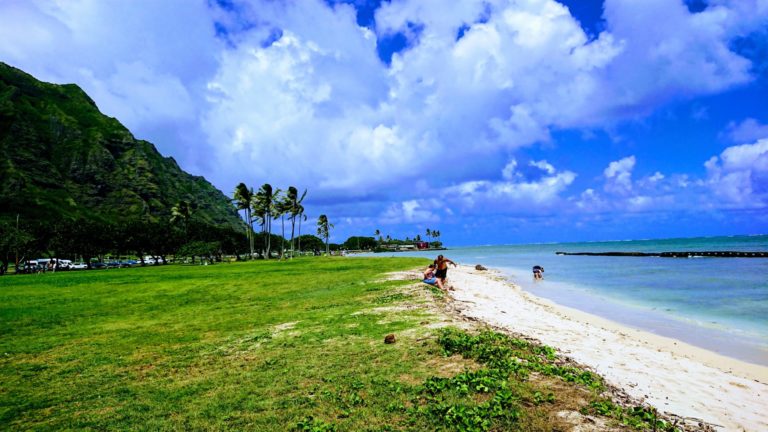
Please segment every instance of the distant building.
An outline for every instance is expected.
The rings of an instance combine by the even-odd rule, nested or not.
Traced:
[[[428,242],[416,242],[414,245],[416,248],[420,250],[427,249],[429,248],[429,246]]]

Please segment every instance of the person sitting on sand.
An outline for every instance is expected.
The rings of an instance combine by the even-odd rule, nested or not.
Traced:
[[[430,264],[424,273],[423,282],[430,285],[436,286],[442,290],[443,286],[442,281],[435,276],[435,264]]]
[[[447,277],[448,265],[450,263],[455,267],[458,265],[450,259],[444,257],[443,255],[438,255],[436,262],[435,260],[436,268],[436,277],[441,280],[442,284],[445,285]]]
[[[543,276],[544,268],[538,265],[537,265],[533,267],[533,275],[535,280],[543,280]]]

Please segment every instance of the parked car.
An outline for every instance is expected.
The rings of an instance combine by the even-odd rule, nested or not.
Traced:
[[[23,273],[34,273],[42,269],[43,268],[39,263],[37,260],[29,260],[21,263],[21,268],[20,272]]]
[[[41,267],[49,268],[50,263],[53,262],[57,270],[67,270],[71,268],[72,262],[71,260],[54,258],[38,258],[36,261],[38,266],[43,266]]]
[[[106,269],[107,267],[107,265],[105,263],[101,262],[93,262],[95,263],[91,263],[91,268],[94,269],[98,270],[99,269]]]
[[[87,269],[88,268],[87,264],[83,262],[78,262],[80,263],[72,263],[69,268],[73,270]]]

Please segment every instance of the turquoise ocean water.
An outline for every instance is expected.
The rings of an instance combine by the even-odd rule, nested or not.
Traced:
[[[625,241],[460,247],[443,251],[444,255],[462,264],[479,264],[499,270],[511,281],[537,296],[626,325],[660,335],[674,338],[731,357],[762,365],[768,365],[768,258],[690,258],[559,256],[554,252],[610,252],[719,251],[768,251],[768,235],[748,236]],[[545,280],[533,282],[531,267],[537,264],[545,268]],[[437,253],[413,252],[402,254],[432,257]]]

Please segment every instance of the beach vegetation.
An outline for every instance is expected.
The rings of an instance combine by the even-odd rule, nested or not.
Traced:
[[[440,331],[438,342],[446,357],[457,354],[476,361],[486,368],[463,372],[451,378],[429,378],[423,385],[423,399],[428,402],[420,412],[429,418],[437,426],[476,431],[490,430],[491,425],[503,426],[511,420],[518,420],[521,403],[536,406],[556,402],[557,395],[547,389],[540,389],[532,376],[556,377],[567,383],[572,383],[589,391],[589,404],[580,408],[580,413],[610,417],[624,425],[643,430],[677,431],[677,425],[659,418],[654,408],[641,406],[623,406],[604,396],[606,388],[604,381],[599,375],[578,366],[565,363],[558,357],[554,348],[486,329],[475,335],[455,328],[447,328]],[[475,405],[467,405],[464,401],[458,405],[444,404],[446,392],[462,395],[486,393],[492,396]]]
[[[600,399],[591,402],[589,406],[582,409],[582,414],[598,414],[614,418],[623,424],[641,430],[666,431],[672,432],[680,430],[674,423],[660,418],[655,408],[643,406],[634,406],[626,407],[619,405],[608,399]]]

